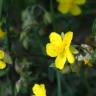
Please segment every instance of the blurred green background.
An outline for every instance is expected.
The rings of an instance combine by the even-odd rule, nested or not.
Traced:
[[[96,1],[94,0],[86,0],[86,3],[82,6],[79,7],[82,9],[82,13],[78,16],[73,16],[69,14],[62,14],[57,10],[58,2],[55,0],[0,0],[0,26],[5,33],[6,31],[6,37],[2,40],[0,40],[0,48],[4,50],[5,50],[6,54],[8,54],[7,61],[8,63],[6,68],[2,70],[0,70],[0,96],[32,96],[32,86],[36,83],[42,83],[46,84],[47,96],[96,96],[96,62],[95,64],[96,58],[96,19],[95,21],[96,15]],[[56,69],[52,67],[48,67],[54,62],[54,58],[51,58],[46,55],[46,51],[45,49],[46,45],[49,41],[49,34],[54,31],[58,33],[64,32],[65,33],[70,30],[74,32],[73,43],[72,41],[73,44],[78,46],[77,48],[80,52],[80,54],[83,53],[82,48],[80,50],[80,45],[84,43],[90,45],[93,51],[92,58],[91,64],[92,62],[93,66],[94,67],[90,67],[83,64],[83,62],[78,62],[71,69],[69,67],[64,70],[59,75],[61,79],[61,87],[62,95],[58,95],[58,89],[56,73]],[[81,65],[79,68],[77,67],[80,63]]]

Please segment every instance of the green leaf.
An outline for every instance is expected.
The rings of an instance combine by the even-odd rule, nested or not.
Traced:
[[[29,38],[27,36],[23,41],[22,43],[25,49],[28,49]]]
[[[78,54],[79,52],[75,47],[71,46],[70,45],[70,49],[73,54]]]
[[[13,64],[13,62],[11,56],[7,53],[5,53],[4,62],[8,64]]]
[[[72,72],[79,73],[80,67],[80,66],[76,64],[72,64],[68,65],[68,63],[61,72],[62,73],[64,74]]]
[[[22,32],[20,35],[20,39],[21,41],[26,37],[27,33],[28,32]]]
[[[55,63],[51,63],[49,67],[55,67]]]
[[[63,74],[70,73],[70,68],[67,64],[61,72]]]
[[[0,70],[0,77],[4,76],[8,74],[9,68],[5,68],[7,69]]]
[[[50,13],[49,12],[45,12],[44,16],[44,20],[45,24],[50,23],[52,22]]]
[[[28,48],[29,39],[27,33],[29,32],[22,32],[20,36],[20,41],[21,41],[23,46],[24,46],[25,49],[29,49]]]

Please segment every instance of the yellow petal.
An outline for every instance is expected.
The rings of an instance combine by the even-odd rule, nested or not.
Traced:
[[[58,7],[58,11],[59,11],[64,14],[67,14],[70,10],[70,6],[71,8],[70,4],[60,3],[59,3]]]
[[[70,11],[73,16],[77,16],[81,14],[81,10],[79,6],[75,5],[74,5]]]
[[[52,57],[56,57],[58,53],[58,50],[55,44],[49,43],[46,45],[46,52],[48,56]]]
[[[60,45],[62,42],[61,34],[60,36],[58,33],[54,32],[52,32],[49,37],[51,43],[56,43],[54,44]]]
[[[73,62],[74,64],[75,60],[74,56],[71,52],[69,48],[66,48],[65,50],[66,56],[68,60],[68,62],[72,64]]]
[[[62,55],[58,55],[55,61],[55,67],[61,70],[63,69],[66,61],[66,56]]]
[[[42,96],[46,96],[46,92],[45,85],[44,84],[40,84],[40,86],[42,89]]]
[[[86,3],[86,0],[75,0],[75,3],[79,5],[82,5]]]
[[[46,96],[46,92],[45,85],[44,84],[40,84],[39,86],[39,84],[35,84],[32,89],[33,92],[35,96]]]
[[[0,60],[0,69],[2,69],[6,68],[6,63]]]
[[[40,87],[38,84],[35,84],[33,87],[33,94],[34,92],[35,96],[39,96],[40,94],[40,90],[41,92]]]
[[[4,32],[3,31],[0,27],[0,39],[3,39],[4,38],[6,33]]]
[[[3,59],[4,57],[4,51],[2,50],[0,50],[0,59]]]
[[[66,47],[66,46],[69,47],[73,37],[73,32],[70,31],[68,32],[64,35],[63,42],[63,46]]]

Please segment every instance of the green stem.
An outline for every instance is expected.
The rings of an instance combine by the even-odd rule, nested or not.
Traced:
[[[4,0],[0,0],[0,19],[1,21],[2,14],[3,4]]]
[[[50,5],[51,17],[52,21],[53,25],[52,23],[54,31],[56,31],[56,27],[55,18],[53,6],[53,0],[50,0]]]
[[[12,96],[15,96],[15,84],[14,79],[13,75],[14,77],[14,73],[13,69],[11,71],[11,77],[10,82],[11,84]],[[7,40],[6,38],[7,44],[7,48],[10,53],[12,51],[11,46],[12,43],[10,37],[10,33],[8,29],[7,32],[7,38],[6,36]],[[15,68],[14,67],[15,61],[15,59],[12,55],[13,64],[12,68]]]
[[[56,26],[55,17],[53,5],[53,0],[50,0],[50,6],[51,16],[53,28],[54,32],[55,31],[57,30]],[[57,69],[56,71],[57,83],[58,92],[58,96],[62,96],[61,93],[61,82],[60,73]]]
[[[62,96],[61,91],[61,81],[60,74],[58,70],[56,70],[57,80],[58,93],[58,96]]]
[[[13,84],[11,84],[12,92],[12,96],[15,96],[15,85]]]

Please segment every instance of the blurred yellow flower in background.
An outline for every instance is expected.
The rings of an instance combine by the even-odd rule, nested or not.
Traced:
[[[5,37],[6,33],[0,28],[0,39],[3,39]]]
[[[46,92],[45,85],[43,84],[38,85],[40,84],[34,84],[33,88],[32,89],[32,90],[34,94],[33,96],[46,96]]]
[[[4,51],[2,50],[0,50],[0,59],[3,59],[4,57]]]
[[[64,68],[64,63],[65,65],[66,60],[68,60],[68,62],[72,64],[73,62],[74,64],[75,59],[70,49],[70,45],[73,37],[73,32],[70,31],[68,32],[63,36],[65,37],[63,37],[57,33],[56,32],[52,32],[49,37],[50,39],[50,44],[49,42],[46,46],[46,51],[48,56],[52,57],[56,57],[55,63],[55,67],[61,70]]]
[[[6,63],[5,62],[0,60],[0,69],[2,69],[6,68]]]
[[[70,13],[74,16],[80,15],[81,14],[81,10],[79,6],[80,5],[82,5],[86,3],[86,0],[57,0],[58,4],[59,2],[58,9],[59,11],[64,14]]]
[[[4,58],[4,54],[5,54],[3,50],[0,50],[0,69],[2,69],[6,68],[6,64],[3,60]]]

